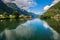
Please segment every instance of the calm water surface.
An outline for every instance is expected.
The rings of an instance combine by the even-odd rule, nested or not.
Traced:
[[[43,20],[41,20],[37,18],[35,19],[30,20],[26,20],[20,21],[22,20],[15,20],[17,19],[13,20],[0,20],[0,40],[60,40],[60,34],[47,24],[48,23]]]

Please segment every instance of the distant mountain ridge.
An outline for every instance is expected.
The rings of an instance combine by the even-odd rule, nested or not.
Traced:
[[[37,15],[31,12],[27,12],[26,10],[20,8],[14,3],[7,3],[7,6],[11,7],[12,9],[17,10],[19,14],[23,14],[28,16],[31,15],[32,17],[36,17],[40,15]]]
[[[21,14],[25,15],[29,16],[29,15],[33,17],[38,17],[40,15],[37,15],[31,12],[27,12],[26,10],[20,8],[14,3],[4,3],[4,2],[0,0],[0,10],[1,12],[4,11],[8,12],[10,15],[13,11],[17,11],[19,14],[20,16]],[[0,14],[1,14],[1,13],[0,12]]]

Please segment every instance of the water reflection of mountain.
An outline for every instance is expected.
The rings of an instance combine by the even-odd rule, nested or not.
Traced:
[[[59,33],[60,33],[60,19],[46,19],[45,21],[55,30]]]
[[[10,19],[6,20],[0,20],[0,32],[1,32],[6,29],[14,29],[19,25],[25,22],[26,22],[26,20],[22,20],[16,19]]]
[[[1,33],[0,34],[0,40],[59,40],[60,37],[58,33],[46,24],[46,22],[39,19],[32,19],[34,20],[29,20],[26,22],[18,26],[16,29],[10,30],[7,29],[5,30]]]

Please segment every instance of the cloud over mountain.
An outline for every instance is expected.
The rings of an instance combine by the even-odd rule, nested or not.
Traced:
[[[16,3],[16,4],[18,7],[29,11],[30,9],[28,8],[33,7],[37,4],[34,0],[3,0],[5,3],[10,2]]]

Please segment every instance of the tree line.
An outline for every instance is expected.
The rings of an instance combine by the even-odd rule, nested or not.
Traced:
[[[11,17],[8,16],[10,16],[7,12],[3,12],[0,17],[1,18],[6,18],[6,19]],[[11,15],[15,17],[13,18],[19,18],[19,15],[17,11],[14,11]]]

